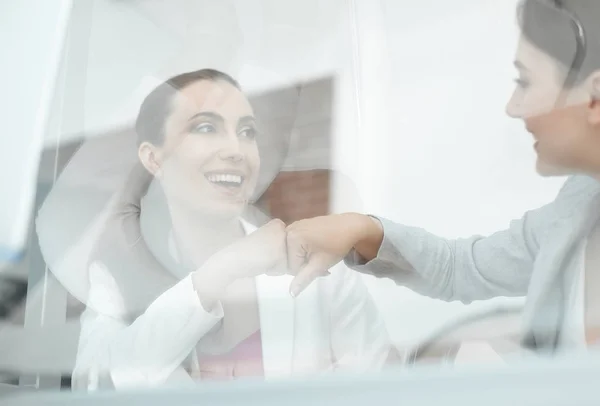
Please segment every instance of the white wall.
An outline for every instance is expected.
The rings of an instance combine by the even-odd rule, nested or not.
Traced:
[[[531,136],[525,132],[522,124],[505,116],[504,106],[512,90],[511,80],[516,76],[512,66],[518,35],[515,13],[516,1],[472,0],[429,0],[416,2],[385,0],[379,2],[389,57],[387,61],[391,73],[385,97],[370,100],[372,107],[389,120],[385,134],[375,134],[376,142],[365,166],[375,181],[376,192],[365,200],[366,210],[383,215],[403,223],[423,227],[441,236],[451,238],[489,233],[505,228],[510,220],[521,216],[525,210],[540,206],[553,198],[564,179],[543,180],[535,174]],[[420,337],[449,318],[510,301],[500,300],[467,306],[454,303],[450,305],[420,297],[411,292],[401,291],[390,283],[372,285],[388,317],[393,335],[399,342],[409,342]],[[378,76],[382,69],[375,66],[364,75]],[[374,137],[366,127],[361,133],[362,138]]]
[[[334,134],[336,142],[335,167],[348,175],[361,191],[364,210],[425,228],[447,238],[491,232],[506,226],[509,220],[553,198],[561,180],[542,180],[534,174],[531,141],[520,124],[505,117],[502,108],[511,91],[512,61],[517,34],[515,19],[515,1],[479,0],[357,0],[353,1],[335,0],[219,0],[130,0],[126,1],[91,0],[76,3],[68,53],[63,63],[64,92],[55,102],[56,115],[64,118],[60,139],[93,135],[131,122],[142,97],[156,81],[182,71],[206,67],[222,68],[238,78],[249,92],[334,71],[339,77]],[[387,318],[394,339],[401,344],[422,336],[446,319],[478,308],[444,304],[420,297],[385,282],[367,280]],[[57,142],[55,133],[47,143]]]

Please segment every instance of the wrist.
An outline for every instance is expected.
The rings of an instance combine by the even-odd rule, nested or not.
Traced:
[[[351,229],[352,246],[354,250],[363,258],[368,261],[374,259],[377,255],[383,240],[383,228],[379,220],[373,217],[367,215],[356,213],[351,213],[347,220],[352,224]]]
[[[359,213],[346,213],[342,214],[344,223],[347,227],[346,234],[351,241],[353,246],[366,240],[370,240],[376,232],[376,225],[373,221],[378,222],[377,220],[367,215]]]
[[[207,263],[191,274],[193,287],[202,301],[211,304],[211,305],[220,300],[224,294],[227,288],[233,282],[233,278],[230,275],[229,270]]]

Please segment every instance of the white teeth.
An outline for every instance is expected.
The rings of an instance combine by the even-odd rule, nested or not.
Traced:
[[[242,178],[240,175],[226,174],[211,174],[207,176],[207,178],[210,182],[224,182],[241,184],[242,182]]]

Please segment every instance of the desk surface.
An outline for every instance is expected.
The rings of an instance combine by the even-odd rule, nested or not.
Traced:
[[[107,392],[90,395],[70,393],[47,393],[23,394],[3,399],[3,406],[57,405],[66,406],[83,405],[87,406],[114,405],[133,406],[140,405],[149,406],[166,404],[170,406],[207,405],[247,406],[251,405],[274,406],[338,405],[343,406],[385,405],[468,406],[539,406],[597,406],[600,402],[597,386],[600,375],[600,359],[596,355],[578,359],[573,358],[551,361],[537,361],[509,367],[467,368],[453,371],[431,368],[398,371],[356,376],[331,376],[317,380],[295,381],[282,381],[267,383],[250,382],[206,384],[193,389],[173,390],[166,389],[136,392]]]

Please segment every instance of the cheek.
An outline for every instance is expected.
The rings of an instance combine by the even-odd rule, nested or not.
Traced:
[[[212,142],[207,142],[199,137],[190,136],[181,142],[176,151],[174,152],[173,157],[178,162],[181,167],[194,168],[198,169],[206,163],[216,152],[216,149]]]
[[[562,165],[568,167],[576,167],[583,158],[586,148],[588,148],[586,140],[581,128],[578,128],[577,123],[572,114],[575,112],[564,109],[531,119],[526,120],[527,127],[539,142],[538,149],[538,153],[541,160]]]
[[[184,189],[189,188],[190,183],[198,184],[198,177],[203,176],[202,168],[210,157],[207,153],[207,148],[203,147],[202,143],[193,140],[181,142],[176,149],[172,151],[168,158],[163,165],[163,175],[165,186],[171,188]]]
[[[525,123],[528,130],[540,140],[547,139],[567,140],[573,136],[578,131],[573,127],[572,112],[568,109],[561,109],[559,110],[552,110],[547,113],[534,116],[525,119]]]
[[[245,164],[250,175],[247,179],[246,192],[251,194],[256,192],[256,189],[259,182],[259,178],[261,177],[261,161],[258,150],[257,146],[249,146],[249,148],[244,151],[245,155]]]
[[[548,134],[548,130],[552,128],[546,115],[541,116],[529,117],[524,120],[527,129],[530,133],[534,135],[537,140],[541,139],[546,138]]]
[[[533,94],[529,94],[523,98],[522,116],[525,118],[537,118],[549,115],[552,111],[554,107],[554,97],[550,95],[542,93]]]
[[[256,144],[254,144],[248,151],[246,155],[248,163],[248,165],[253,172],[253,173],[257,174],[260,170],[260,166],[261,162],[259,152]]]
[[[553,81],[538,78],[529,86],[525,89],[521,89],[517,88],[513,97],[513,102],[517,102],[520,117],[524,119],[547,115],[552,113],[555,107],[557,99],[560,94],[560,87],[557,87]]]

